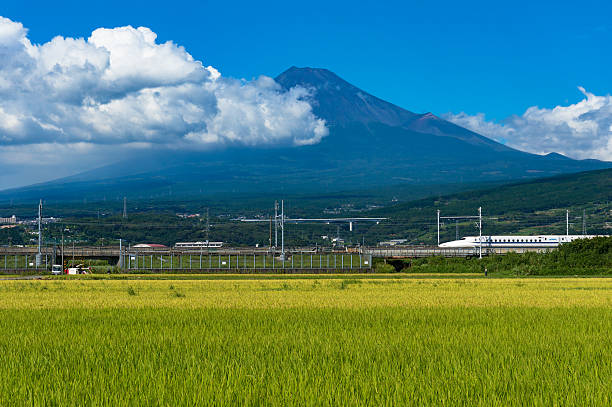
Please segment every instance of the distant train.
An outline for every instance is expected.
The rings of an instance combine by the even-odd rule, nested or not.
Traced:
[[[180,242],[175,244],[174,247],[176,249],[196,249],[217,248],[221,248],[224,242],[215,242],[203,241],[201,242]]]
[[[481,240],[483,248],[554,248],[559,246],[559,244],[570,242],[579,239],[588,239],[596,237],[598,235],[540,235],[536,236],[468,236],[458,240],[442,243],[438,246],[444,248],[477,248],[481,246]]]

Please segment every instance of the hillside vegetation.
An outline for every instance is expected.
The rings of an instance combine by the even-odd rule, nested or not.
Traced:
[[[504,255],[498,255],[486,256],[482,259],[474,258],[451,258],[433,257],[421,259],[396,260],[389,263],[380,262],[375,266],[379,272],[388,272],[393,270],[414,273],[484,273],[486,268],[488,274],[494,276],[596,275],[607,275],[612,274],[612,237],[599,237],[591,239],[581,239],[562,245],[556,250],[545,253],[511,253]]]
[[[69,204],[45,203],[44,215],[63,217],[62,222],[45,228],[44,237],[48,243],[61,241],[62,229],[66,242],[80,244],[118,244],[119,237],[129,243],[160,243],[171,245],[178,241],[202,240],[206,238],[205,213],[210,208],[210,239],[243,246],[269,245],[270,227],[268,222],[254,224],[242,223],[231,220],[241,216],[269,219],[273,212],[273,199],[285,198],[286,216],[308,218],[353,216],[362,217],[374,216],[390,218],[379,224],[357,223],[353,232],[348,232],[348,225],[324,224],[286,224],[285,242],[288,246],[329,245],[331,241],[321,236],[340,236],[349,244],[364,243],[369,246],[391,238],[407,239],[408,244],[436,244],[436,210],[441,210],[441,216],[476,215],[479,205],[483,208],[483,234],[566,234],[566,209],[570,209],[570,234],[582,234],[584,210],[586,231],[590,234],[611,234],[612,169],[594,171],[505,185],[482,184],[479,190],[476,184],[432,185],[428,187],[405,185],[335,194],[303,195],[280,194],[273,196],[244,196],[237,200],[219,196],[214,200],[158,200],[128,201],[128,219],[121,218],[123,200]],[[441,242],[478,233],[473,220],[443,220],[441,224]],[[35,244],[37,237],[23,228],[0,230],[0,244]],[[7,205],[0,208],[1,215],[32,216],[36,214],[37,200],[28,205]],[[180,219],[176,213],[200,213],[200,218]],[[456,192],[462,188],[472,188],[467,192]],[[395,204],[396,198],[404,203]]]
[[[412,243],[421,243],[432,244],[436,242],[436,210],[441,210],[441,216],[477,215],[477,210],[480,205],[483,211],[483,234],[566,234],[566,210],[570,210],[570,234],[582,234],[583,216],[584,210],[586,230],[588,234],[609,234],[612,223],[610,201],[612,201],[612,170],[598,170],[531,181],[417,200],[370,212],[372,215],[389,217],[390,221],[372,227],[369,231],[372,235],[406,238]],[[441,220],[441,241],[455,240],[456,236],[477,235],[478,231],[473,220],[467,221]]]

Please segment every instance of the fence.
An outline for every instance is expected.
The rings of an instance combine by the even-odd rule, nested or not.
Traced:
[[[291,253],[285,253],[284,259],[279,255],[258,252],[248,253],[224,254],[219,253],[181,254],[142,254],[135,252],[126,254],[123,264],[129,271],[148,270],[162,271],[167,270],[216,270],[220,271],[239,270],[338,270],[371,269],[372,261],[372,255],[355,254]]]
[[[37,267],[36,260],[36,255],[16,255],[3,254],[0,258],[0,265],[5,270],[17,271],[36,270],[45,270],[50,269],[53,260],[53,256],[48,254],[41,254],[41,264]]]

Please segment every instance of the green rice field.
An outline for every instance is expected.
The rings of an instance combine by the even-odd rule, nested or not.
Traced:
[[[354,275],[270,277],[222,276],[197,279],[192,276],[123,276],[0,281],[0,406],[45,405],[278,405],[450,405],[543,405],[612,405],[612,279],[588,278],[486,279],[470,275],[459,278],[432,276],[376,276]]]

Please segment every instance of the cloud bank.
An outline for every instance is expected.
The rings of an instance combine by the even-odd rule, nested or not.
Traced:
[[[285,92],[273,79],[264,76],[248,81],[225,78],[214,68],[194,59],[184,48],[172,42],[156,43],[156,33],[145,27],[98,28],[87,38],[69,38],[58,36],[43,44],[32,44],[22,24],[0,17],[0,158],[5,164],[18,156],[22,160],[32,159],[27,153],[57,149],[79,152],[95,152],[98,146],[102,151],[110,146],[141,148],[159,147],[190,150],[232,145],[254,146],[269,145],[304,145],[318,143],[328,132],[324,121],[315,117],[308,101],[308,91],[298,87]]]
[[[487,121],[484,114],[469,115],[465,113],[453,114],[445,114],[444,118],[478,133],[518,149],[539,154],[556,152],[578,159],[594,158],[603,160],[612,161],[612,99],[610,95],[598,96],[588,92],[583,88],[579,87],[585,98],[577,103],[567,106],[557,106],[551,109],[541,108],[535,106],[529,108],[520,116],[512,116],[499,123],[491,121]]]

